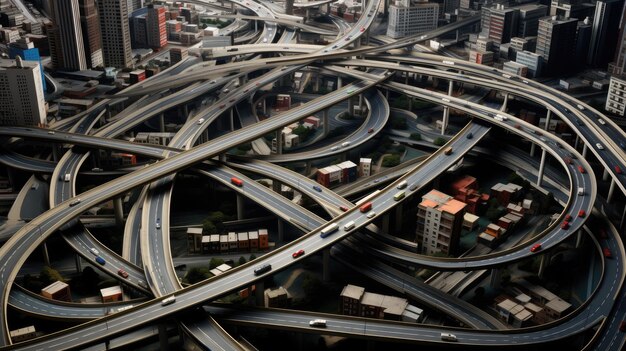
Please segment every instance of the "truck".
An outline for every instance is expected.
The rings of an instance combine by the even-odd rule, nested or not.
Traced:
[[[344,226],[344,230],[347,231],[348,231],[354,228],[355,227],[355,223],[354,221],[351,221],[347,222]]]
[[[338,230],[339,226],[335,223],[332,224],[322,229],[320,233],[320,237],[323,238],[324,238],[328,236]]]

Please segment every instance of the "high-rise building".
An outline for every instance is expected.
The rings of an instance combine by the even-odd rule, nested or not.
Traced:
[[[577,23],[577,19],[566,19],[554,16],[541,18],[539,24],[536,50],[535,52],[544,58],[546,71],[551,74],[556,74],[566,72],[570,70],[574,67],[574,63],[571,58],[574,53],[573,51],[575,46]]]
[[[592,27],[592,34],[590,48],[588,56],[587,63],[593,66],[604,68],[613,58],[615,51],[618,38],[618,29],[623,16],[624,0],[598,0],[596,4]]]
[[[97,3],[100,22],[104,62],[106,66],[119,67],[127,68],[133,66],[130,35],[128,18],[129,14],[126,1],[114,0],[98,0]]]
[[[422,197],[422,201],[418,206],[417,219],[416,240],[422,253],[430,255],[441,252],[448,255],[455,252],[458,244],[463,223],[463,217],[465,212],[466,204],[436,190],[432,190]]]
[[[608,111],[616,114],[621,116],[625,116],[626,106],[626,77],[622,76],[611,76],[605,108]]]
[[[576,40],[576,45],[574,49],[574,56],[575,66],[580,67],[580,68],[586,63],[590,45],[592,33],[592,25],[588,17],[584,21],[580,21],[577,23]]]
[[[392,38],[399,38],[411,35],[436,29],[438,20],[439,10],[439,5],[436,3],[430,3],[423,1],[399,0],[389,7],[389,23],[386,35]]]
[[[541,72],[543,64],[543,60],[542,56],[532,52],[528,51],[518,51],[516,54],[516,62],[523,65],[527,67],[527,77],[533,78],[539,76]]]
[[[496,45],[508,43],[512,37],[517,35],[520,10],[516,8],[506,8],[501,4],[496,4],[495,8],[487,9],[490,11],[489,28],[488,37],[493,40]]]
[[[610,74],[619,75],[623,74],[626,70],[626,2],[624,5],[624,9],[622,12],[622,18],[620,22],[620,27],[618,31],[619,38],[617,43],[614,61],[608,65],[608,70]]]
[[[141,9],[134,12],[130,19],[130,29],[132,41],[132,47],[137,48],[148,48],[147,27],[147,16],[146,9]]]
[[[161,6],[156,6],[151,4],[148,5],[147,20],[147,41],[149,46],[153,48],[161,48],[167,45],[166,19],[165,15],[166,11],[165,7]]]
[[[546,16],[548,12],[548,7],[544,5],[538,4],[527,4],[519,7],[519,23],[517,36],[522,37],[537,36],[538,25],[539,19]]]
[[[134,11],[143,7],[144,7],[144,0],[126,0],[127,2],[128,13],[130,14]]]
[[[39,52],[39,49],[35,47],[28,37],[24,37],[19,39],[13,43],[9,44],[9,58],[14,59],[19,56],[25,61],[34,61],[38,63],[40,67],[42,86],[43,93],[45,93],[46,87],[44,72]]]
[[[78,0],[52,0],[51,5],[52,9],[53,21],[58,29],[58,34],[55,53],[58,57],[56,63],[58,64],[57,69],[73,71],[87,69],[82,30],[80,20],[80,14]]]
[[[443,3],[443,11],[441,11],[441,14],[447,13],[450,14],[454,14],[460,7],[460,0],[444,0]]]
[[[40,67],[39,63],[34,61],[23,61],[19,56],[14,60],[4,59],[0,59],[0,124],[7,125],[38,126],[42,126],[46,124],[46,105],[44,97]]]
[[[80,19],[84,45],[85,49],[85,54],[89,67],[95,68],[104,64],[103,58],[101,37],[100,36],[100,27],[96,7],[95,0],[79,0]]]

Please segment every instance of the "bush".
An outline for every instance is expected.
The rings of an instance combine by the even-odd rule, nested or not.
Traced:
[[[238,261],[238,265],[242,265],[246,263],[247,262],[245,258],[246,257],[241,256]]]
[[[416,141],[420,141],[421,139],[421,134],[417,133],[411,133],[410,138],[412,140]]]
[[[211,259],[209,263],[209,270],[213,269],[223,264],[224,264],[224,260],[219,258],[211,258]]]
[[[207,279],[211,277],[212,276],[209,269],[206,267],[192,267],[187,273],[183,279],[183,281],[184,281],[190,284],[194,284]]]
[[[400,164],[400,156],[398,155],[386,155],[382,162],[382,166],[385,167],[392,167],[396,166]]]
[[[434,146],[435,145],[438,146],[442,146],[448,141],[445,138],[439,137],[433,141]]]
[[[56,281],[65,281],[65,280],[58,271],[48,266],[44,266],[41,271],[40,273],[39,280],[46,285],[48,285]]]

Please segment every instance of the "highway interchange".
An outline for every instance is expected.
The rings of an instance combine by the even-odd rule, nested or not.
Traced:
[[[234,62],[218,68],[198,64],[177,72],[177,80],[153,79],[122,92],[119,99],[128,94],[149,94],[171,87],[182,87],[178,92],[127,106],[112,122],[90,135],[111,99],[106,99],[71,125],[71,133],[50,133],[43,129],[9,128],[0,130],[1,135],[81,145],[65,153],[57,164],[40,165],[10,152],[2,155],[2,163],[22,162],[24,169],[40,172],[52,172],[50,191],[50,210],[30,221],[0,248],[0,275],[4,316],[7,308],[27,299],[37,299],[12,286],[18,271],[30,253],[58,229],[74,226],[63,235],[76,251],[88,260],[95,260],[88,248],[97,247],[107,260],[104,270],[113,277],[117,277],[117,267],[124,267],[131,276],[125,283],[158,297],[125,311],[101,317],[106,307],[94,306],[95,313],[86,306],[74,306],[83,319],[102,317],[79,326],[7,349],[61,349],[83,347],[157,320],[172,313],[208,302],[294,264],[290,253],[303,247],[308,255],[330,248],[350,252],[350,245],[357,230],[378,230],[370,224],[400,203],[393,200],[396,185],[403,180],[419,185],[417,191],[455,164],[487,134],[490,128],[483,120],[530,140],[559,162],[569,177],[569,194],[560,218],[583,209],[591,214],[597,190],[595,174],[583,156],[591,149],[611,177],[611,185],[625,192],[626,177],[615,172],[615,165],[625,166],[626,156],[618,141],[625,140],[623,131],[599,112],[563,94],[518,77],[509,77],[494,69],[434,55],[421,54],[416,57],[375,55],[391,48],[401,48],[457,28],[461,24],[382,47],[345,50],[372,24],[379,2],[369,2],[364,12],[373,16],[364,16],[349,30],[324,48],[286,44],[272,50],[299,54],[266,59],[253,57],[255,50],[236,52],[249,55],[250,62]],[[279,166],[240,159],[232,165],[200,164],[240,144],[251,141],[346,99],[364,93],[370,112],[362,127],[346,138],[353,148],[366,142],[381,131],[388,118],[388,106],[375,85],[462,111],[476,118],[446,144],[456,151],[445,157],[442,147],[371,199],[377,215],[368,219],[347,201],[324,187],[321,193],[313,191],[311,180],[295,175],[282,177],[281,182],[298,181],[296,188],[320,203],[334,219],[327,221],[288,201],[233,169],[240,165],[248,171],[280,174]],[[178,283],[169,251],[169,196],[174,173],[193,166],[197,166],[201,175],[216,179],[308,233],[247,265],[238,267],[219,277],[185,288]],[[493,346],[550,342],[574,335],[600,324],[597,344],[590,346],[599,350],[620,349],[625,340],[616,329],[626,312],[622,291],[624,250],[618,235],[613,231],[609,245],[616,259],[603,261],[603,276],[590,299],[558,324],[513,333],[495,328],[488,322],[473,322],[477,312],[456,312],[459,317],[479,330],[455,329],[459,344]],[[354,80],[348,85],[294,109],[196,146],[196,141],[213,120],[237,104],[243,103],[259,89],[314,62],[328,59],[327,68]],[[544,105],[573,129],[584,144],[583,155],[561,140],[511,115],[471,102],[391,81],[393,72],[403,71],[480,85]],[[487,255],[469,258],[443,259],[407,253],[381,252],[407,263],[444,270],[490,269],[534,255],[527,249],[539,240],[545,249],[550,249],[583,228],[586,219],[576,219],[569,230],[560,230],[558,221],[527,243]],[[122,258],[104,247],[75,219],[90,208],[140,186],[146,187],[128,218]],[[194,112],[168,148],[127,143],[114,138],[170,108],[230,85],[230,92],[222,91],[218,101]],[[162,160],[77,195],[74,186],[81,166],[89,156],[88,147],[122,150]],[[348,330],[362,330],[360,337],[387,339],[398,338],[407,341],[440,343],[440,333],[451,329],[399,324],[385,321],[364,321],[358,318],[328,316],[328,333],[356,336]],[[344,152],[327,146],[308,152],[267,157],[266,161],[279,162],[326,157]],[[279,319],[270,310],[264,318],[258,311],[246,310],[223,317],[227,321],[268,324],[267,318]],[[320,230],[330,224],[355,221],[355,229],[342,230],[323,240],[319,236]],[[280,327],[311,331],[307,324],[312,315],[293,313],[292,319]],[[256,45],[261,46],[276,39],[277,25],[265,25]],[[237,5],[250,8],[260,16],[270,17],[272,10],[252,1],[241,2]],[[272,272],[255,277],[252,270],[266,262],[272,265]],[[243,78],[249,72],[271,68],[269,72],[249,81]],[[162,297],[177,295],[176,303],[161,307]],[[9,346],[7,322],[3,317],[2,341]],[[229,183],[233,175],[246,181],[243,189]],[[568,165],[564,160],[571,154],[577,154],[577,165]],[[223,313],[223,307],[208,307],[216,317]],[[578,186],[586,188],[586,196],[576,196]],[[368,73],[343,67],[370,67]],[[505,121],[494,121],[495,114],[508,116]],[[351,206],[347,212],[337,211],[339,205]],[[148,281],[149,290],[140,286],[140,280]],[[233,78],[240,78],[240,87],[232,85]],[[588,171],[583,174],[575,169],[578,164]],[[237,345],[225,336],[221,342]],[[214,330],[220,326],[210,323],[206,328]],[[154,218],[162,218],[160,231]],[[594,147],[601,140],[605,150]],[[79,197],[81,202],[73,206],[69,204]],[[364,54],[366,59],[347,59]],[[187,326],[191,334],[202,334]],[[70,174],[70,182],[63,181],[66,174]]]

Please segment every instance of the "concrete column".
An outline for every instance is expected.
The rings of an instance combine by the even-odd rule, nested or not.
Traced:
[[[503,104],[500,109],[501,111],[506,112],[507,105],[508,101],[508,93],[505,93],[504,98]]]
[[[492,268],[490,274],[490,287],[494,289],[498,289],[501,287],[502,271],[498,268]]]
[[[578,230],[578,231],[576,235],[576,239],[575,248],[580,248],[582,244],[583,240],[583,236],[584,234],[582,230]]]
[[[537,186],[540,187],[541,187],[542,180],[544,172],[546,155],[546,150],[544,149],[542,149],[542,153],[541,158],[540,165],[538,173]]]
[[[550,122],[551,114],[551,110],[547,110],[545,125],[544,129],[547,131],[548,131]]]
[[[530,154],[531,157],[534,157],[536,148],[536,144],[535,143],[531,143]]]
[[[280,218],[277,219],[278,238],[278,242],[279,244],[283,242],[284,242],[284,221]]]
[[[161,133],[165,132],[165,126],[164,117],[164,113],[161,113],[158,118],[159,129]]]
[[[276,180],[272,180],[272,190],[277,193],[280,193],[280,186],[281,184]]]
[[[189,105],[185,104],[183,106],[183,115],[186,120],[189,116],[189,111],[188,106]]]
[[[385,213],[383,216],[382,223],[382,229],[384,233],[389,233],[389,213]]]
[[[263,98],[262,101],[262,109],[264,114],[267,115],[267,106],[265,98]]]
[[[395,230],[396,232],[400,232],[402,229],[402,222],[403,212],[403,205],[401,204],[399,204],[395,206]]]
[[[330,266],[329,268],[330,260],[330,248],[327,248],[323,250],[323,281],[325,282],[329,282],[330,280]]]
[[[611,179],[610,184],[610,185],[607,197],[607,203],[611,203],[614,194],[615,186],[616,183],[614,179]]]
[[[234,131],[235,128],[234,123],[234,114],[233,109],[230,109],[230,113],[229,117],[230,123],[230,131]]]
[[[239,194],[237,194],[236,197],[237,219],[240,220],[244,219],[244,215],[245,207],[244,209],[245,202],[243,196]]]
[[[319,92],[320,86],[320,76],[318,73],[316,76],[315,74],[314,88],[314,92]]]
[[[588,149],[587,144],[584,144],[583,147],[582,154],[583,158],[587,159],[587,155]]]
[[[322,119],[323,129],[323,136],[326,136],[329,132],[330,127],[329,124],[329,111],[330,110],[326,109],[324,110],[323,111]]]
[[[360,116],[364,116],[365,115],[363,109],[363,100],[364,102],[363,94],[359,94],[359,100],[358,104],[359,108],[359,112]]]
[[[124,226],[124,218],[122,200],[121,196],[119,197],[114,198],[113,202],[114,208],[115,222],[117,227],[119,228],[123,228]]]
[[[441,132],[441,135],[444,135],[446,129],[449,122],[449,107],[445,106],[444,107],[443,116]],[[448,91],[447,96],[452,96],[454,85],[454,83],[451,79],[449,82]]]
[[[111,110],[109,105],[107,105],[106,108],[106,116],[109,121],[112,117],[112,115]]]
[[[303,23],[307,21],[306,20],[310,17],[310,9],[308,8],[306,8],[305,13],[305,17],[303,19]]]
[[[348,112],[353,115],[354,115],[354,103],[352,97],[348,98],[348,104],[349,104],[348,108]]]
[[[342,78],[339,74],[339,76],[337,76],[337,89],[340,89],[342,86]]]
[[[551,255],[550,253],[546,253],[541,256],[541,260],[539,269],[538,276],[539,278],[543,279],[544,277],[545,270],[549,264],[550,263]]]
[[[305,175],[308,176],[311,172],[311,163],[310,161],[306,161],[305,164]]]
[[[277,130],[276,133],[276,153],[278,154],[282,154],[283,150],[283,143],[282,130]]]
[[[264,283],[261,279],[255,283],[255,291],[256,305],[259,306],[264,306]]]
[[[51,267],[50,260],[49,255],[47,247],[47,244],[44,242],[41,246],[42,253],[44,260],[44,265]]]
[[[579,140],[580,139],[578,134],[576,134],[574,146],[575,150],[576,149],[578,148]]]
[[[75,256],[76,272],[79,273],[83,272],[82,271],[82,265],[81,256],[77,254],[73,255]]]
[[[624,209],[621,220],[620,221],[619,229],[623,231],[625,229],[626,225],[626,206],[624,206]]]
[[[602,180],[605,181],[607,181],[609,177],[609,173],[607,169],[605,167],[603,170]]]
[[[388,99],[389,99],[389,89],[386,89],[385,92],[385,98]]]
[[[166,325],[163,323],[159,323],[158,325],[159,339],[159,345],[160,345],[159,349],[165,351],[169,350],[169,344]]]
[[[59,153],[58,148],[60,147],[56,144],[52,144],[52,153],[54,163],[59,161]]]
[[[410,112],[412,109],[413,98],[410,95],[408,98],[409,105],[408,108]]]

